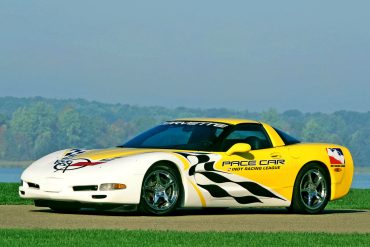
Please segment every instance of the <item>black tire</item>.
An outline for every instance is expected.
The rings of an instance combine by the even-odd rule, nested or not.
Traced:
[[[160,164],[154,166],[149,169],[144,177],[142,185],[141,194],[141,198],[139,206],[139,210],[145,214],[156,215],[168,215],[173,213],[178,207],[180,203],[182,196],[182,185],[180,177],[177,171],[166,165]]]
[[[302,168],[298,174],[295,182],[293,192],[292,203],[288,210],[295,213],[314,214],[321,213],[326,206],[330,198],[331,193],[330,182],[330,177],[326,169],[318,164],[313,163],[309,163]]]

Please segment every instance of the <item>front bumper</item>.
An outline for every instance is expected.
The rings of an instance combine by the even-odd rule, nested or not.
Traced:
[[[45,200],[35,200],[34,202],[36,207],[48,207],[54,209],[62,209],[68,212],[68,210],[73,211],[81,209],[91,209],[108,211],[137,211],[138,205],[136,204],[128,204],[106,203],[84,203],[76,201],[65,201]]]
[[[98,181],[91,183],[79,183],[73,182],[63,179],[40,179],[42,180],[23,181],[19,189],[19,196],[22,198],[43,201],[51,201],[72,202],[84,204],[88,203],[97,204],[139,204],[140,198],[140,187],[130,184],[124,189],[104,191],[101,191],[97,189],[93,190],[76,191],[73,187],[80,186],[87,186],[93,187],[100,184]]]

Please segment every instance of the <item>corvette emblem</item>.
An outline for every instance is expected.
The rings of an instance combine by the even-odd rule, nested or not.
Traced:
[[[96,162],[92,162],[91,160],[84,158],[72,159],[68,157],[64,157],[66,158],[63,158],[54,162],[54,166],[55,172],[58,171],[62,171],[63,173],[68,170],[74,170],[82,168],[88,166],[92,166],[104,163],[106,163],[101,161]]]
[[[59,159],[54,162],[54,166],[55,172],[60,171],[64,172],[68,170],[74,170],[82,168],[88,166],[92,166],[100,164],[107,162],[106,160],[98,161],[91,161],[90,159],[84,158],[77,158],[75,157],[87,151],[85,150],[77,149],[73,149],[66,153],[65,156],[61,159]]]

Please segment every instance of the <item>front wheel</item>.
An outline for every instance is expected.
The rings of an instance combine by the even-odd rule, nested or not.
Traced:
[[[143,212],[148,214],[157,215],[167,215],[172,213],[175,211],[179,204],[181,196],[182,187],[178,173],[173,169],[167,166],[163,165],[156,165],[148,170],[147,174],[145,176],[142,184],[141,199],[139,209]]]
[[[327,204],[329,200],[330,196],[330,178],[327,171],[324,168],[317,164],[306,164],[298,174],[294,186],[292,204],[290,210],[297,213],[305,213],[314,214],[322,212]]]

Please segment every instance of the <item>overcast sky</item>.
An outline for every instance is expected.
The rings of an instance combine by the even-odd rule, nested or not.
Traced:
[[[159,1],[66,1],[28,1],[1,0],[0,5],[0,96],[15,96],[19,97],[40,96],[51,98],[82,98],[111,103],[124,103],[142,105],[159,105],[169,107],[183,106],[204,108],[219,107],[242,110],[259,111],[273,107],[280,111],[295,109],[311,112],[319,111],[330,112],[342,110],[370,111],[370,1],[214,1]]]

